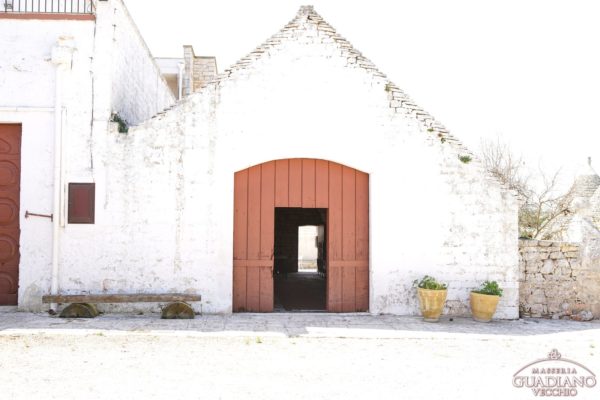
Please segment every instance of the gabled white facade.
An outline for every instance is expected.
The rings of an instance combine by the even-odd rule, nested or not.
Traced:
[[[497,280],[506,290],[496,315],[501,318],[518,318],[517,202],[514,194],[485,173],[481,164],[440,124],[422,110],[308,6],[303,8],[285,28],[197,93],[191,95],[168,110],[122,134],[97,122],[97,129],[71,133],[63,148],[67,151],[65,179],[96,181],[96,212],[94,225],[61,225],[58,287],[62,293],[141,292],[182,292],[201,293],[203,312],[226,313],[232,310],[233,194],[235,172],[267,161],[290,158],[315,158],[338,162],[369,174],[370,262],[369,312],[373,313],[418,314],[418,306],[412,281],[428,273],[450,284],[446,312],[453,315],[468,315],[468,292],[485,280]],[[28,310],[41,309],[40,296],[50,290],[51,228],[47,221],[23,220],[20,308]],[[24,186],[28,186],[22,207],[51,209],[52,178],[48,172],[43,178],[23,172]],[[132,105],[131,122],[140,122],[147,113],[138,113],[125,87],[121,91],[114,80],[131,72],[112,74],[113,89],[105,102],[95,104],[107,122],[111,105]],[[36,166],[34,146],[22,162],[44,171],[51,169],[51,128],[45,134],[47,145],[37,148],[46,166]],[[138,107],[157,110],[173,100],[157,92]],[[78,103],[65,107],[70,114],[89,115],[91,107],[79,113],[70,110],[86,106],[80,95]],[[45,198],[30,181],[35,178],[44,184]],[[43,239],[32,240],[37,227],[42,228]],[[89,53],[74,56],[89,59]],[[52,124],[52,113],[44,117]]]

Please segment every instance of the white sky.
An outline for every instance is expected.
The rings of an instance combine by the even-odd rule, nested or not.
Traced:
[[[541,161],[547,170],[562,166],[568,176],[591,155],[596,169],[600,171],[600,128],[596,119],[600,106],[600,2],[592,0],[504,0],[500,1],[468,0],[359,1],[313,0],[309,3],[290,0],[207,1],[173,0],[162,2],[143,0],[124,0],[154,56],[182,56],[182,44],[192,44],[197,55],[215,55],[220,72],[251,51],[293,18],[301,4],[314,4],[315,10],[394,82],[473,150],[477,149],[482,137],[501,137],[534,168]]]

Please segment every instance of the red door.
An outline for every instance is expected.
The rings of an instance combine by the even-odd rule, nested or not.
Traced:
[[[20,160],[21,138],[21,126],[17,124],[0,124],[0,305],[17,305],[19,262],[19,243],[20,229],[19,225],[20,185]]]
[[[327,310],[334,312],[368,311],[369,290],[369,224],[368,215],[369,179],[367,174],[339,164],[323,160],[305,159],[289,159],[268,162],[235,173],[234,213],[233,311],[269,312],[273,310],[273,279],[274,221],[275,207],[328,208],[327,256]]]

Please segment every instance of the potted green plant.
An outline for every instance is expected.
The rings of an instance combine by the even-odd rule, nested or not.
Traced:
[[[424,318],[424,321],[431,322],[437,322],[443,310],[447,294],[447,284],[438,282],[436,279],[430,276],[426,275],[420,281],[415,279],[414,283],[417,287],[419,301],[421,312]]]
[[[492,319],[503,291],[496,281],[485,281],[479,289],[471,291],[470,296],[470,302],[473,319],[480,322],[488,322]]]

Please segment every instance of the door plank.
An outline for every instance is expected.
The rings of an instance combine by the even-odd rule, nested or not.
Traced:
[[[342,166],[334,163],[330,163],[329,170],[329,197],[328,230],[328,255],[331,261],[343,260],[342,251],[342,170]]]
[[[369,177],[367,174],[357,171],[356,174],[356,260],[369,260]]]
[[[320,208],[329,208],[329,162],[324,160],[316,160],[315,165],[315,207]]]
[[[261,237],[260,242],[260,254],[258,258],[264,260],[270,260],[273,258],[274,240],[275,186],[275,162],[270,162],[262,165],[261,170],[261,190],[260,233]]]
[[[289,207],[302,207],[302,159],[290,159],[289,162]]]
[[[246,311],[246,289],[247,285],[246,278],[246,267],[233,267],[233,311],[238,312],[242,311]]]
[[[247,275],[246,296],[246,311],[253,312],[260,312],[260,267],[247,267],[246,271]]]
[[[343,260],[356,260],[356,224],[355,226],[356,216],[355,199],[356,193],[356,183],[355,179],[356,171],[353,169],[347,167],[343,167],[342,196],[342,218],[343,220],[342,225],[343,233],[342,244]]]
[[[369,305],[369,269],[368,265],[366,266],[357,266],[356,269],[356,307],[355,311],[359,312],[368,311]]]
[[[302,208],[315,208],[316,201],[315,194],[315,160],[311,159],[302,159]]]
[[[272,264],[274,253],[274,234],[275,194],[275,178],[276,166],[275,162],[263,163],[261,169],[261,222],[260,233],[261,237],[260,244],[260,260],[269,260],[269,264]],[[273,309],[273,284],[272,267],[261,266],[259,270],[259,277],[260,281],[259,290],[259,312],[271,312]]]
[[[260,267],[260,287],[259,312],[272,312],[274,305],[273,286],[273,282],[272,267]]]
[[[248,187],[248,225],[247,229],[248,240],[247,259],[259,259],[260,251],[260,241],[261,203],[261,165],[252,167],[249,170]]]
[[[329,267],[327,274],[327,310],[330,312],[343,312],[342,301],[342,268],[338,267]]]
[[[289,198],[288,194],[289,188],[288,189],[289,177],[289,160],[277,160],[275,163],[275,207],[289,207],[288,197]]]
[[[234,255],[234,260],[238,260],[247,259],[247,222],[248,190],[248,169],[235,173],[234,178],[234,247],[233,251]]]
[[[329,163],[328,194],[329,202],[327,230],[328,251],[327,254],[328,261],[327,276],[327,286],[328,290],[327,297],[327,309],[331,312],[342,312],[342,268],[333,266],[333,262],[342,260],[342,165],[334,163]]]
[[[355,267],[342,267],[342,312],[352,312],[356,311],[356,282]]]

